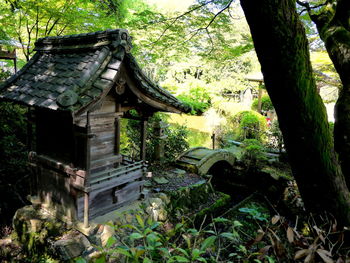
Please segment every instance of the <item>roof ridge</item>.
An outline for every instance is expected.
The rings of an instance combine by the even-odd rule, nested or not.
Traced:
[[[119,46],[123,46],[125,48],[126,52],[130,52],[132,46],[131,41],[131,37],[126,29],[106,29],[108,30],[89,33],[76,34],[61,36],[51,36],[43,38],[38,39],[35,43],[35,51],[48,52],[54,51],[84,49],[98,48],[99,47],[108,45],[115,49]]]

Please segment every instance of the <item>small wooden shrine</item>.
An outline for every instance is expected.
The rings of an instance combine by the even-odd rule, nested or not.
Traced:
[[[140,161],[133,161],[120,154],[120,118],[131,117],[130,110],[136,110],[143,125],[141,135],[145,137],[145,122],[155,111],[163,111],[179,113],[189,110],[180,101],[146,77],[130,53],[131,45],[130,36],[125,29],[117,29],[85,34],[42,38],[35,43],[35,54],[27,64],[17,73],[0,86],[0,99],[27,105],[29,109],[28,119],[29,123],[28,136],[34,139],[35,145],[29,155],[29,161],[37,180],[39,201],[43,205],[51,207],[66,220],[84,220],[84,225],[88,226],[89,219],[104,214],[139,198],[143,185],[145,146],[144,137],[142,140]]]

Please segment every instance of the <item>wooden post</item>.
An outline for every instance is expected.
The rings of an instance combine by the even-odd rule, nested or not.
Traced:
[[[216,137],[214,132],[213,132],[211,137],[212,141],[212,148],[215,149],[215,142],[216,138],[214,137]]]
[[[141,122],[141,137],[140,154],[140,158],[141,160],[145,160],[146,158],[146,146],[147,128],[147,121],[146,119],[142,119]]]
[[[118,155],[120,154],[120,118],[119,116],[115,118],[115,154]]]
[[[89,177],[90,173],[90,161],[91,149],[90,145],[91,145],[90,139],[91,141],[91,132],[90,117],[90,113],[88,110],[87,114],[86,131],[87,135],[86,140],[86,165],[85,163],[86,168],[85,187],[87,187]],[[84,195],[84,227],[87,228],[89,227],[89,193],[85,192]]]
[[[89,226],[89,193],[85,192],[84,195],[84,220],[83,225],[84,223],[84,228],[88,228]]]

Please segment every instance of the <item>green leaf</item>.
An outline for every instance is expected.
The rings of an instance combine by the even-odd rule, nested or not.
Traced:
[[[106,248],[111,248],[111,246],[115,244],[117,241],[116,237],[114,236],[110,236],[112,237],[109,237],[106,244]]]
[[[198,230],[193,228],[191,228],[187,230],[187,233],[189,233],[195,236],[199,234]]]
[[[127,249],[120,247],[119,247],[115,249],[114,252],[124,255],[130,258],[132,257],[131,253],[129,253]]]
[[[205,251],[208,248],[213,245],[216,240],[217,237],[215,236],[211,236],[207,238],[203,241],[201,248],[201,250]]]
[[[106,261],[106,259],[104,255],[100,257],[95,260],[95,263],[105,263]]]
[[[192,260],[195,260],[200,257],[200,255],[204,253],[206,251],[201,251],[198,249],[193,249],[192,252]]]
[[[156,222],[154,223],[150,226],[150,229],[154,230],[156,228],[161,224],[158,222]]]
[[[239,227],[243,226],[240,222],[235,220],[233,224],[234,227]]]
[[[156,234],[152,233],[151,233],[147,235],[146,239],[148,243],[149,244],[153,246],[155,246],[155,244],[159,239],[159,238]]]
[[[231,240],[235,239],[235,237],[232,233],[226,232],[222,233],[221,232],[220,236],[223,237],[227,238]]]
[[[132,239],[139,239],[144,237],[142,234],[135,232],[131,234],[130,237]]]
[[[74,263],[87,263],[86,260],[80,257],[74,261],[76,262]]]
[[[146,257],[143,259],[143,263],[152,263],[152,261],[147,257]]]
[[[175,230],[175,231],[183,227],[183,224],[182,223],[178,223],[177,225],[176,223]]]
[[[231,222],[231,221],[227,219],[222,217],[217,217],[219,218],[215,218],[214,217],[213,222],[220,223],[227,223]]]
[[[146,227],[145,226],[144,222],[140,215],[138,214],[135,215],[135,216],[137,220],[137,221],[142,228]]]
[[[178,251],[184,255],[188,257],[189,257],[189,255],[187,251],[181,248],[177,248],[174,250]]]
[[[175,260],[175,262],[190,262],[190,260],[184,257],[180,256],[175,256],[171,258]]]
[[[138,228],[137,228],[133,225],[129,224],[126,224],[121,226],[123,228],[127,228],[139,231]]]

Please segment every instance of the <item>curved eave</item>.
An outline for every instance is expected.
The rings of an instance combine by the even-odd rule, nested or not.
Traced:
[[[131,74],[129,73],[130,69],[125,66],[125,64],[121,67],[121,71],[123,76],[124,77],[129,88],[136,97],[141,101],[147,105],[154,109],[154,111],[160,111],[176,113],[182,113],[186,111],[184,111],[178,108],[159,99],[157,99],[151,96],[145,92],[142,88],[142,84]]]
[[[124,59],[122,69],[128,85],[132,92],[136,95],[138,99],[157,110],[161,111],[177,113],[186,113],[190,111],[190,109],[175,97],[166,90],[160,87],[152,81],[146,76],[138,65],[135,59],[131,54],[127,54]]]

